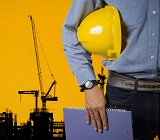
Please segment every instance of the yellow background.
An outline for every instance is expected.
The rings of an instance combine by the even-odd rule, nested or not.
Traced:
[[[7,0],[1,1],[0,16],[1,20],[0,25],[0,49],[1,47],[0,56],[0,90],[1,94],[0,103],[0,112],[9,111],[16,115],[17,113],[18,123],[25,123],[29,118],[29,114],[35,106],[35,97],[32,95],[21,95],[21,100],[18,91],[21,90],[39,90],[39,85],[37,69],[36,64],[36,59],[34,50],[34,46],[31,27],[31,23],[28,15],[32,15],[35,22],[37,33],[38,31],[38,46],[39,48],[43,47],[47,60],[55,79],[57,83],[56,86],[56,96],[58,97],[58,101],[52,102],[47,102],[47,107],[51,113],[53,112],[55,121],[63,121],[63,108],[68,106],[79,107],[84,107],[84,94],[79,92],[79,88],[75,78],[72,74],[63,51],[62,40],[62,24],[66,16],[72,1],[73,0],[44,0],[46,1],[38,0]],[[50,73],[45,61],[44,57],[41,51],[39,52],[41,65],[44,90],[46,92],[53,80],[51,77]],[[101,57],[93,56],[96,75],[101,72]],[[40,97],[38,103],[39,108],[41,108],[41,102]],[[50,94],[54,94],[52,90]]]
[[[79,92],[79,88],[75,78],[71,72],[63,51],[63,47],[61,42],[62,36],[62,24],[65,18],[71,4],[72,0],[14,0],[1,0],[0,16],[1,20],[0,25],[0,89],[0,112],[9,111],[16,115],[17,113],[18,123],[25,123],[29,118],[29,114],[35,106],[35,99],[33,95],[21,95],[21,103],[20,100],[20,96],[18,93],[19,90],[39,90],[39,85],[35,54],[31,27],[31,23],[28,16],[31,14],[34,18],[39,39],[38,42],[38,48],[42,45],[50,67],[56,81],[57,81],[56,88],[56,96],[58,96],[58,101],[52,102],[47,102],[47,107],[51,113],[53,112],[55,121],[63,121],[63,108],[72,106],[73,107],[84,107],[84,94]],[[44,87],[44,91],[47,91],[52,81],[51,76],[43,56],[41,52],[39,52],[42,71],[42,75]],[[95,68],[96,75],[101,72],[101,63],[102,59],[96,56],[93,56],[93,64]],[[41,109],[41,101],[39,98],[38,105]],[[106,69],[104,71],[106,74]]]

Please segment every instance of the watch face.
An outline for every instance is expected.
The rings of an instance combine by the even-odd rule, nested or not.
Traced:
[[[85,87],[90,88],[94,87],[93,86],[93,83],[90,81],[88,81],[85,83]]]

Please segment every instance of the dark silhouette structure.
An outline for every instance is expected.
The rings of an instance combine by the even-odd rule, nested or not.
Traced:
[[[97,81],[97,82],[100,86],[100,88],[103,92],[104,94],[104,88],[106,76],[105,76],[103,71],[104,71],[103,65],[101,68],[101,74],[98,74],[98,78],[99,78]]]
[[[30,113],[30,117],[28,121],[26,123],[22,124],[19,127],[17,124],[17,118],[16,114],[14,120],[13,117],[13,113],[9,112],[4,112],[0,113],[0,140],[36,140],[40,139],[51,140],[66,140],[65,135],[65,131],[64,122],[54,122],[53,119],[53,113],[45,112],[36,112]]]

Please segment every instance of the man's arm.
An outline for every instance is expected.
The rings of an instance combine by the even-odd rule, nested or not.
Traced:
[[[92,121],[94,128],[95,132],[96,131],[102,132],[103,130],[103,126],[107,131],[108,127],[108,124],[106,111],[105,107],[107,102],[102,91],[98,86],[95,86],[91,89],[83,91],[85,92],[86,114],[86,120],[89,125],[91,121]]]
[[[69,64],[73,74],[76,78],[79,86],[85,83],[86,81],[91,80],[96,80],[95,74],[94,71],[92,64],[91,54],[85,50],[81,44],[79,42],[77,38],[77,29],[81,22],[87,15],[96,10],[100,8],[104,7],[104,3],[100,0],[74,0],[71,6],[64,23],[63,26],[62,33],[63,37],[62,38],[62,42],[64,46],[64,51]],[[107,122],[105,110],[106,101],[104,95],[98,86],[95,86],[91,89],[83,91],[85,92],[86,106],[87,111],[86,112],[86,117],[88,124],[92,120],[94,127],[95,130],[99,130],[100,133],[102,130],[102,126],[107,129]]]

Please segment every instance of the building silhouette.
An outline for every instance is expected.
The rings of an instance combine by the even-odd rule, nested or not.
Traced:
[[[65,135],[65,131],[64,122],[62,121],[58,122],[54,122],[53,119],[53,113],[38,111],[40,112],[34,112],[30,113],[30,117],[26,122],[19,125],[17,125],[17,115],[14,115],[14,119],[13,117],[13,113],[11,112],[6,112],[8,111],[0,113],[0,140],[36,140],[40,139],[51,140],[66,140]]]

